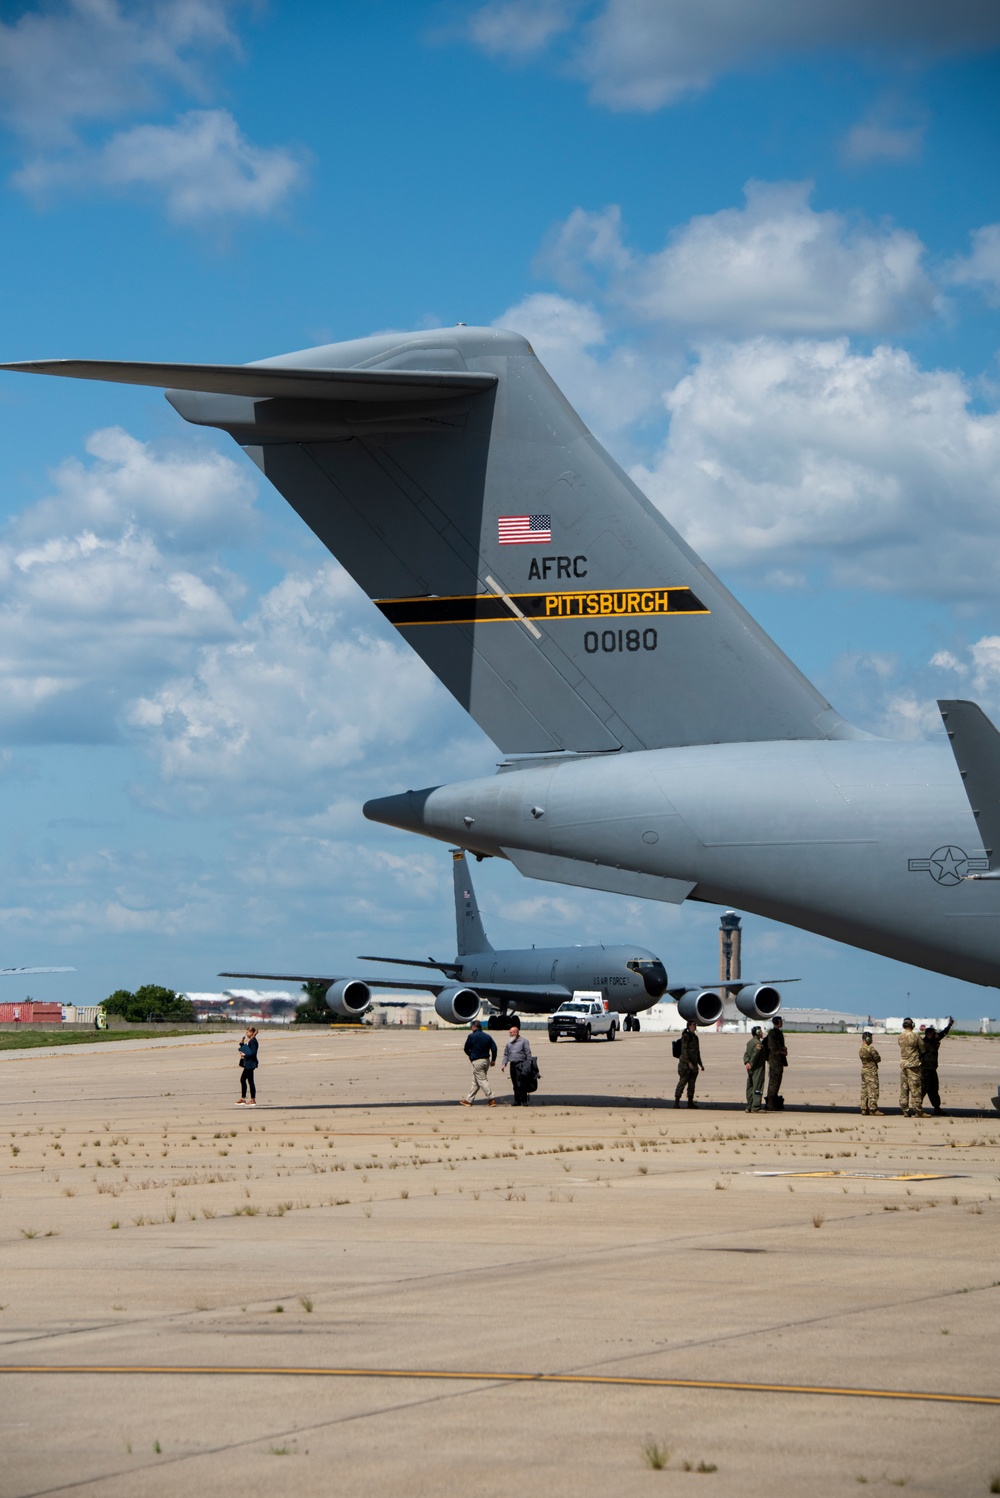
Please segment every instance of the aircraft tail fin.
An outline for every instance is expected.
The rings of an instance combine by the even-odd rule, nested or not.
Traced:
[[[475,953],[493,951],[492,946],[487,937],[482,922],[477,900],[464,850],[452,850],[456,922],[456,949],[459,957]]]
[[[408,334],[386,334],[241,366],[49,361],[6,368],[162,386],[183,418],[229,432],[482,728],[505,753],[600,752],[743,740],[816,739],[857,736],[768,637],[590,434],[521,336],[499,329],[459,327]]]

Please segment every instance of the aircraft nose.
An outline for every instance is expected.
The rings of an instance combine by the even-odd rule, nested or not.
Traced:
[[[367,819],[405,830],[420,832],[425,830],[425,806],[435,787],[368,800],[363,807],[363,814]]]

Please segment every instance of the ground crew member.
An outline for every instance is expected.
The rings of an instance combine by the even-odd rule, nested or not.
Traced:
[[[763,1046],[763,1033],[760,1026],[754,1026],[744,1052],[743,1061],[747,1074],[746,1097],[746,1112],[761,1111],[765,1066],[765,1056]]]
[[[496,1065],[497,1047],[492,1035],[483,1031],[479,1020],[473,1020],[463,1049],[472,1063],[473,1081],[471,1090],[467,1096],[461,1100],[463,1105],[471,1106],[478,1091],[482,1091],[490,1106],[494,1106],[496,1101],[489,1083],[488,1074],[490,1068]]]
[[[783,1033],[783,1022],[780,1016],[775,1016],[772,1022],[772,1027],[765,1041],[768,1077],[765,1109],[780,1110],[784,1108],[784,1100],[780,1093],[783,1072],[788,1063],[786,1042]]]
[[[906,1016],[902,1022],[902,1031],[898,1038],[900,1053],[900,1107],[904,1116],[923,1116],[922,1099],[922,1059],[924,1051],[924,1038],[915,1031],[913,1019]]]
[[[940,1043],[949,1033],[954,1023],[953,1017],[949,1017],[947,1026],[940,1032],[933,1026],[928,1026],[924,1033],[924,1051],[921,1064],[922,1103],[924,1095],[928,1098],[936,1114],[941,1114],[941,1105],[938,1078],[938,1051]]]
[[[879,1076],[878,1067],[881,1059],[880,1054],[872,1043],[873,1037],[871,1032],[863,1032],[862,1043],[859,1052],[861,1063],[861,1097],[860,1110],[863,1115],[884,1116],[878,1106],[879,1096]]]
[[[690,1019],[681,1037],[681,1047],[678,1068],[679,1079],[675,1091],[675,1107],[680,1107],[682,1093],[687,1089],[688,1107],[693,1108],[698,1106],[694,1097],[695,1087],[699,1070],[705,1070],[700,1055],[700,1046],[696,1021]]]

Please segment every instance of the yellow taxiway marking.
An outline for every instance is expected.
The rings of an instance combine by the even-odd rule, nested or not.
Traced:
[[[881,1179],[895,1181],[917,1181],[951,1179],[957,1178],[952,1174],[934,1173],[892,1173],[873,1171],[821,1170],[807,1171],[777,1170],[769,1171],[758,1170],[748,1173],[762,1177],[827,1178]]]
[[[79,1375],[169,1375],[252,1376],[459,1381],[695,1389],[765,1393],[815,1395],[1000,1406],[1000,1396],[938,1392],[696,1379],[530,1372],[495,1372],[443,1369],[349,1368],[203,1365],[0,1365],[0,1374]]]

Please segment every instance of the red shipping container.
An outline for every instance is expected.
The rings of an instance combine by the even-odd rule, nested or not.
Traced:
[[[0,1003],[0,1022],[43,1023],[62,1023],[62,1005],[55,1003],[44,1003],[30,1000],[17,1003]]]

